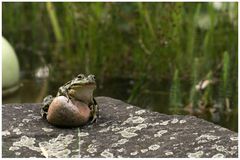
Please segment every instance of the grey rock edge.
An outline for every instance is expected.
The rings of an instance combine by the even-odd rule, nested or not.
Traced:
[[[98,121],[92,125],[84,126],[80,128],[58,128],[48,124],[46,120],[41,118],[39,113],[40,109],[40,104],[8,104],[2,106],[2,137],[2,156],[10,158],[15,157],[79,157],[142,157],[140,158],[150,157],[213,157],[217,158],[222,157],[238,157],[238,138],[236,133],[201,119],[192,116],[172,115],[167,115],[142,109],[138,107],[130,105],[118,100],[107,97],[97,97],[96,99],[100,107],[100,117]]]

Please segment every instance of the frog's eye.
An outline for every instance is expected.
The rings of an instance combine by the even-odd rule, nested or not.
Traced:
[[[93,80],[95,80],[95,75],[89,75],[90,76],[87,76]]]
[[[77,78],[82,79],[84,78],[84,75],[83,74],[79,74],[77,77]]]

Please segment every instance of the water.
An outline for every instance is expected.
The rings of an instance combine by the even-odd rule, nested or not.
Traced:
[[[63,85],[65,81],[64,82],[55,80],[54,81],[50,81],[42,79],[37,79],[32,77],[28,77],[21,80],[21,86],[19,90],[13,95],[7,97],[3,97],[3,104],[10,103],[40,103],[45,96],[49,94],[55,95],[59,86]],[[169,108],[169,90],[170,86],[169,81],[162,80],[157,82],[150,81],[141,88],[137,96],[131,103],[132,104],[143,108],[162,113],[169,114],[174,114]],[[103,81],[102,83],[98,82],[98,87],[94,94],[97,96],[106,96],[122,100],[126,102],[131,94],[131,91],[134,85],[135,81],[130,79],[124,78],[110,78]],[[229,129],[238,132],[238,115],[237,109],[228,114],[219,114],[217,113],[214,115],[207,112],[197,116]],[[189,113],[182,111],[178,114],[182,114],[185,115]]]

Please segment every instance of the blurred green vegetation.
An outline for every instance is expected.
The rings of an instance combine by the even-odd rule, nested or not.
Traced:
[[[128,99],[129,102],[134,102],[138,97],[137,96],[147,85],[148,79],[157,83],[162,79],[166,79],[172,83],[169,90],[170,94],[170,100],[169,104],[173,107],[181,107],[191,103],[192,108],[199,108],[199,101],[209,104],[220,103],[225,107],[228,100],[232,109],[237,108],[238,68],[238,3],[136,3],[50,3],[11,3],[3,2],[3,36],[7,38],[16,49],[19,57],[22,69],[27,70],[36,68],[37,64],[51,65],[51,77],[59,79],[64,76],[75,75],[81,72],[94,74],[103,81],[105,77],[128,77],[137,81]],[[196,90],[196,86],[199,82],[208,79],[216,81],[217,89],[213,87],[202,92]],[[184,81],[189,82],[190,87],[183,89],[181,83]]]

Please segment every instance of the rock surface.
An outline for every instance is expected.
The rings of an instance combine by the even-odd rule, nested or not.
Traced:
[[[139,157],[143,158],[148,157],[223,157],[238,157],[238,138],[236,133],[201,119],[191,116],[171,115],[167,115],[142,109],[125,103],[119,100],[106,97],[97,97],[96,99],[100,107],[100,117],[98,121],[92,125],[84,126],[80,128],[58,128],[48,124],[46,120],[41,118],[40,113],[40,104],[10,104],[2,106],[2,137],[2,155],[4,158],[21,157],[104,157]]]

